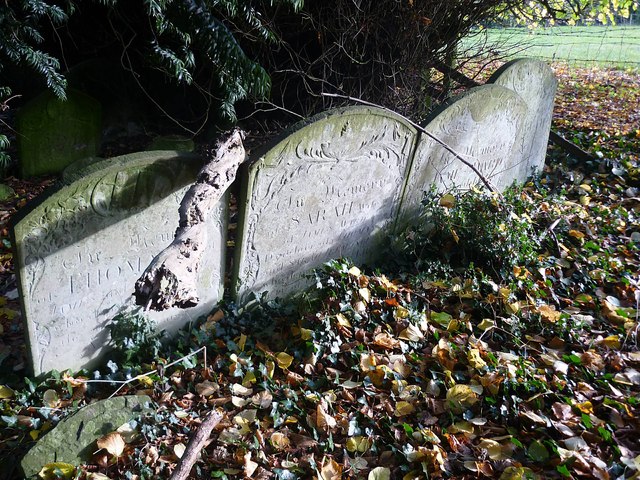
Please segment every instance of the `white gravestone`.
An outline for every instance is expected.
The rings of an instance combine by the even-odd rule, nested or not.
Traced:
[[[37,205],[28,208],[13,229],[16,252],[16,264],[33,371],[36,375],[51,370],[90,368],[105,351],[109,338],[106,326],[121,309],[133,306],[133,293],[135,282],[153,258],[172,241],[178,222],[178,208],[183,195],[195,178],[203,161],[194,156],[167,153],[164,159],[156,152],[150,152],[148,158],[140,154],[112,159],[89,168],[84,176],[54,192]],[[170,332],[210,311],[222,296],[225,238],[225,209],[221,206],[209,221],[209,240],[198,275],[201,301],[197,307],[145,313],[162,328]]]
[[[502,190],[520,178],[522,155],[521,131],[528,114],[527,105],[521,97],[510,89],[495,85],[482,85],[454,98],[434,113],[424,129],[447,145],[473,166],[498,190]],[[435,140],[422,132],[407,180],[399,218],[402,224],[418,217],[423,194],[434,185],[439,192],[448,191],[455,188],[463,190],[482,183],[476,172],[462,162]]]
[[[312,269],[331,259],[345,256],[359,263],[371,261],[379,255],[381,243],[392,224],[398,208],[407,167],[414,148],[416,130],[400,117],[375,108],[351,107],[330,112],[319,116],[287,136],[252,163],[245,178],[240,205],[241,218],[238,228],[238,240],[234,284],[239,303],[245,302],[250,291],[258,294],[268,290],[270,298],[286,296],[309,284],[309,279],[304,276]]]
[[[522,128],[523,156],[521,164],[521,171],[518,176],[521,181],[533,174],[542,170],[545,161],[553,113],[554,99],[558,83],[552,69],[544,62],[534,59],[518,59],[504,65],[492,75],[489,82],[509,88],[520,95],[526,103],[529,109]]]

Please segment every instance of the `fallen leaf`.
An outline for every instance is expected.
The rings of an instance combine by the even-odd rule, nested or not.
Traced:
[[[459,413],[473,405],[478,401],[477,395],[469,385],[457,384],[452,387],[447,391],[446,398],[446,406],[456,413]]]
[[[123,437],[120,433],[116,432],[112,432],[96,440],[98,448],[106,450],[109,454],[117,458],[121,456],[124,450],[126,444]]]
[[[72,479],[75,475],[76,471],[76,467],[74,465],[62,462],[56,462],[47,464],[42,468],[38,474],[41,479],[45,480],[68,479]]]
[[[330,457],[324,457],[321,465],[320,476],[320,480],[341,480],[342,476],[342,466]]]
[[[368,475],[367,480],[390,480],[391,476],[391,472],[389,468],[383,467],[376,467],[370,471]]]
[[[289,368],[293,361],[294,357],[293,357],[285,352],[281,352],[276,355],[276,360],[279,367],[284,370]]]

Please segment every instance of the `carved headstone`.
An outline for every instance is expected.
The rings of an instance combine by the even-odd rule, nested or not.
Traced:
[[[401,118],[379,109],[353,107],[334,111],[317,117],[309,124],[299,127],[253,161],[246,176],[240,204],[241,218],[238,227],[238,242],[234,284],[240,302],[246,300],[249,292],[258,293],[268,291],[271,298],[289,294],[310,283],[305,276],[312,269],[333,258],[345,256],[357,262],[371,261],[378,256],[380,244],[393,221],[398,207],[405,175],[414,146],[416,133],[414,128]]]
[[[58,99],[52,92],[44,92],[21,108],[17,116],[17,143],[22,176],[33,176],[48,173],[59,173],[68,165],[78,159],[94,156],[98,149],[101,136],[101,107],[98,101],[78,91],[68,89],[66,101]]]
[[[534,59],[518,59],[504,65],[492,75],[489,82],[509,88],[520,95],[526,103],[529,109],[522,128],[523,156],[520,163],[521,167],[518,180],[523,180],[533,173],[542,169],[545,160],[553,112],[554,100],[557,84],[557,80],[551,68],[544,62]]]
[[[150,151],[147,159],[144,154],[110,159],[88,167],[84,176],[48,195],[38,204],[27,208],[13,228],[16,264],[33,370],[35,374],[52,370],[89,368],[104,351],[108,341],[108,332],[105,327],[119,311],[134,304],[132,295],[135,282],[153,258],[172,241],[178,222],[178,208],[185,191],[194,180],[202,162],[197,156],[169,154],[162,158]],[[148,314],[160,327],[171,331],[209,312],[222,296],[225,239],[224,214],[222,205],[209,221],[209,242],[198,275],[201,303],[196,307],[183,310],[177,308]]]
[[[521,138],[523,125],[528,117],[528,106],[516,92],[498,85],[482,85],[454,98],[433,114],[424,129],[473,165],[495,188],[501,190],[520,178],[522,156],[521,152],[522,146]],[[454,188],[467,189],[482,182],[477,174],[434,139],[422,132],[407,181],[400,214],[401,223],[417,218],[424,192],[434,185],[438,191],[446,191]]]

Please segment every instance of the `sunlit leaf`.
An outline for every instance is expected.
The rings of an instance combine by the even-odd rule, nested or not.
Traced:
[[[210,380],[206,380],[202,382],[195,385],[196,392],[200,395],[207,397],[212,395],[219,391],[220,387],[217,383],[209,381]]]
[[[59,402],[59,398],[58,394],[55,390],[51,389],[49,389],[44,392],[43,397],[43,401],[45,405],[51,408],[53,408],[57,407]]]
[[[67,463],[61,462],[56,462],[47,464],[42,468],[38,474],[40,478],[44,480],[67,479],[71,479],[75,476],[76,470],[75,466]]]
[[[390,480],[391,476],[391,472],[389,468],[383,467],[376,467],[370,471],[368,475],[367,480]]]
[[[337,421],[330,415],[326,412],[322,404],[323,403],[319,403],[316,408],[316,423],[319,429],[327,431],[333,429],[337,425]]]
[[[282,369],[288,369],[291,364],[292,364],[294,357],[293,357],[285,352],[281,352],[276,355],[276,359],[278,366]]]
[[[404,401],[398,401],[395,406],[394,415],[398,417],[409,415],[415,412],[415,407],[410,402]]]
[[[14,391],[10,388],[9,387],[4,385],[0,385],[0,399],[5,399],[12,398],[14,395]]]
[[[361,436],[354,436],[356,437],[351,437],[347,439],[346,443],[346,447],[348,451],[352,453],[355,452],[364,453],[369,450],[372,444],[371,440],[367,437]]]
[[[288,437],[284,434],[280,432],[275,432],[271,434],[270,439],[272,446],[278,450],[284,450],[290,447],[290,441]]]
[[[446,398],[446,406],[455,412],[460,412],[477,403],[478,399],[477,395],[469,385],[457,384],[452,387],[447,391]]]
[[[320,474],[320,480],[341,480],[343,467],[332,458],[330,457],[324,457],[321,465]]]
[[[123,437],[120,433],[116,432],[112,432],[96,440],[98,448],[106,450],[109,454],[115,457],[120,457],[122,454],[126,445]]]

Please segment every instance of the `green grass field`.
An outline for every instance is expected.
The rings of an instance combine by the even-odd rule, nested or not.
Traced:
[[[597,65],[618,68],[640,70],[640,26],[619,25],[619,26],[555,27],[530,30],[526,28],[490,28],[476,34],[464,42],[465,46],[475,45],[480,49],[491,48],[508,53],[511,57],[537,57],[547,60],[566,61],[572,64],[585,65]]]

